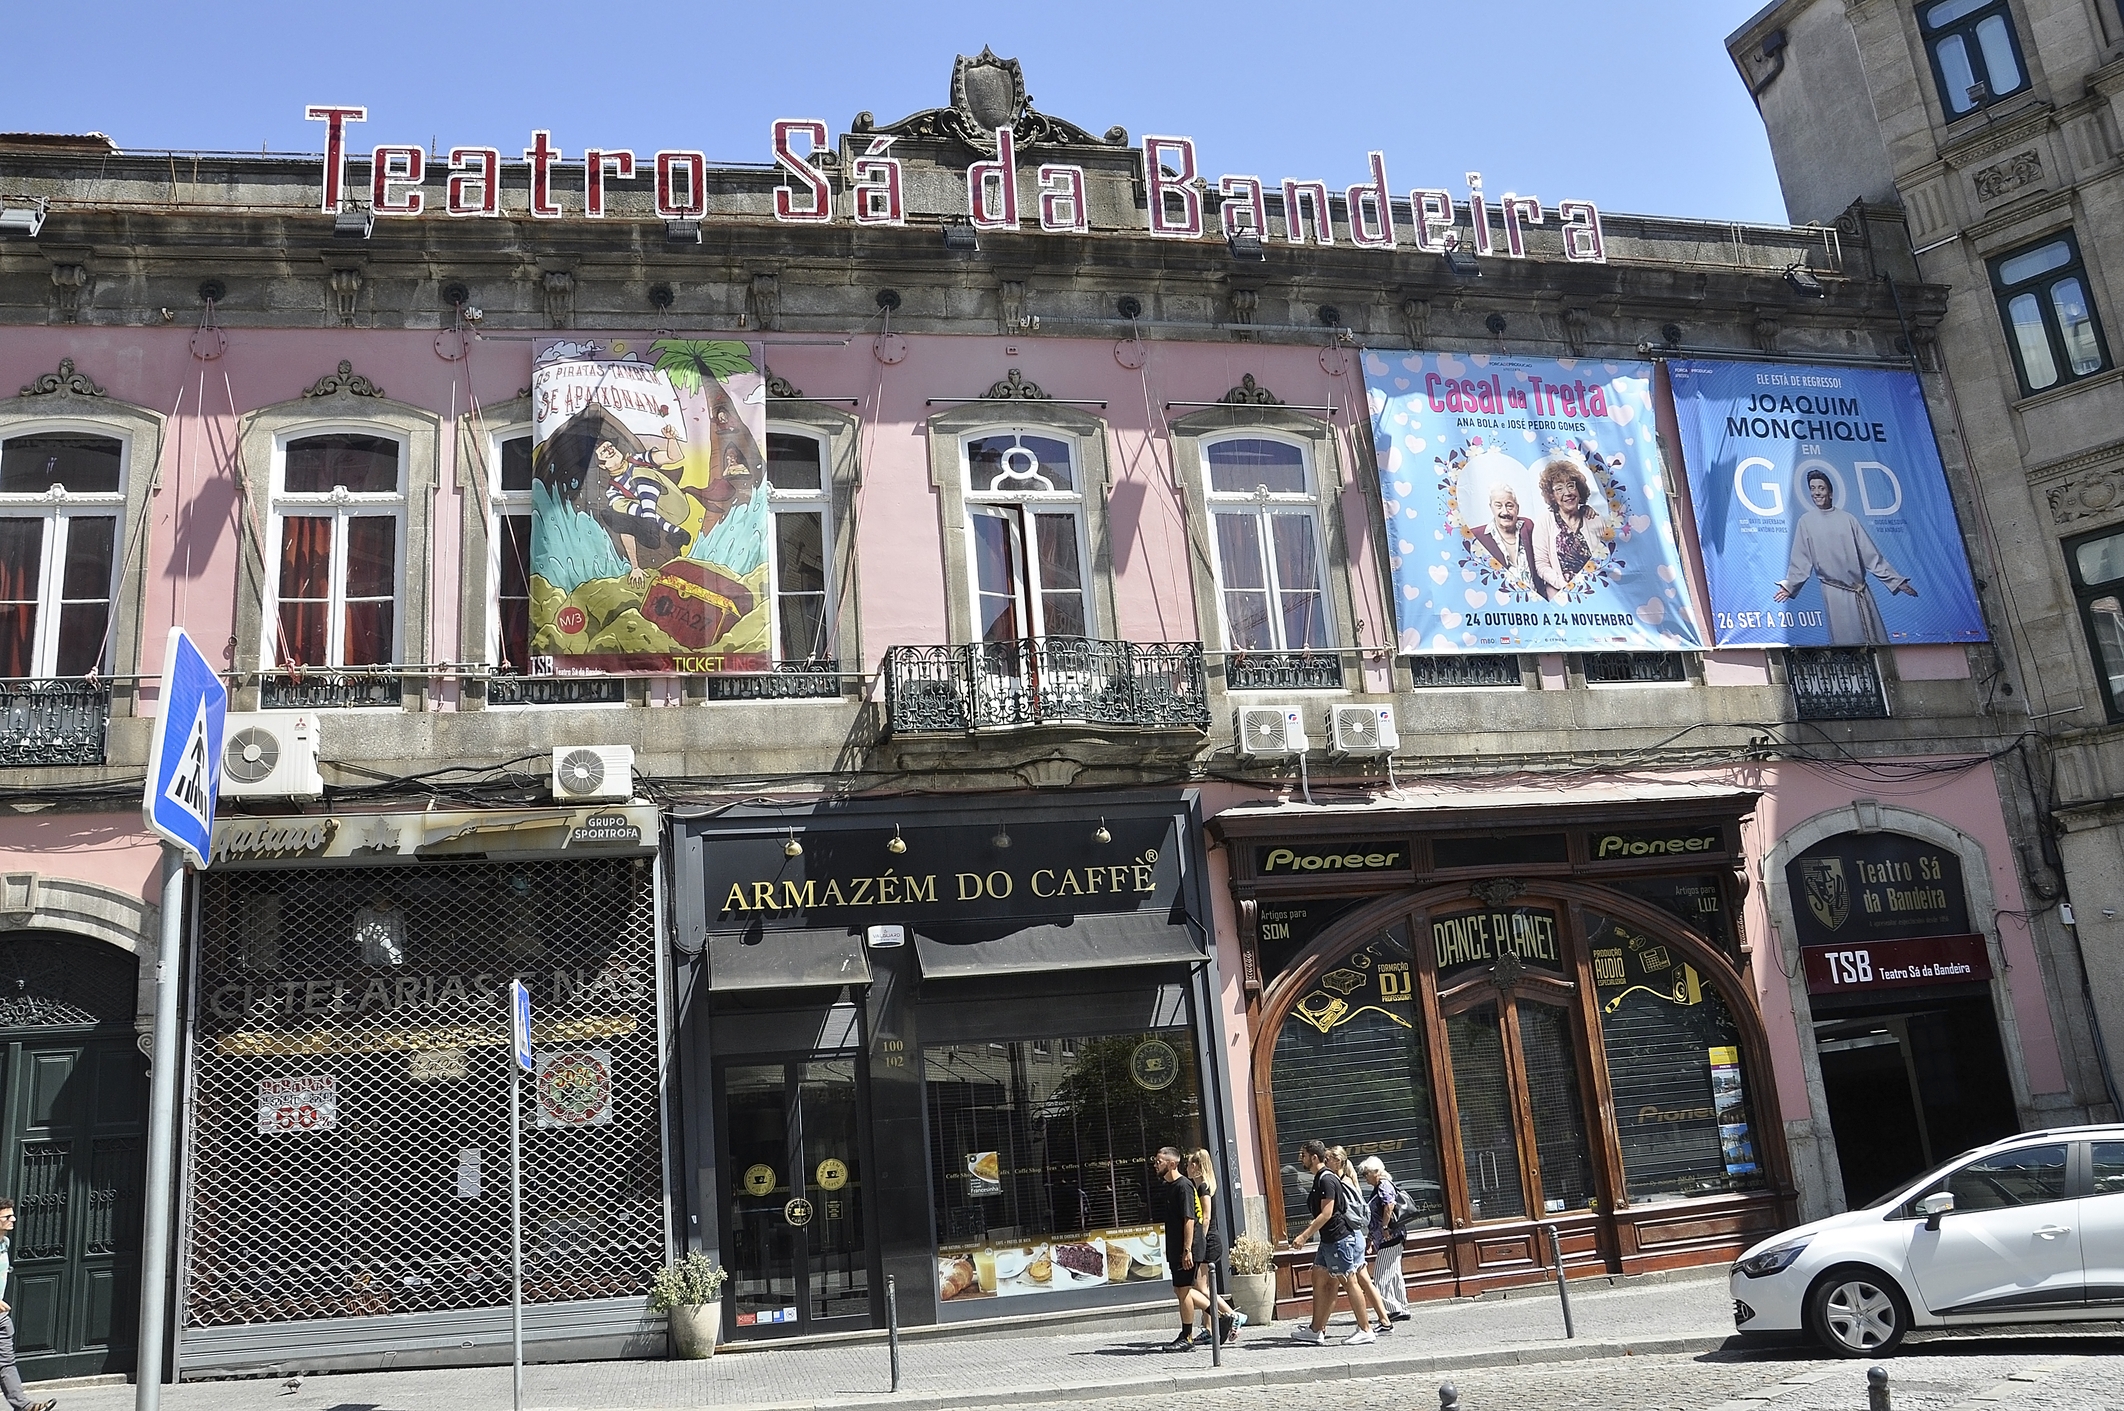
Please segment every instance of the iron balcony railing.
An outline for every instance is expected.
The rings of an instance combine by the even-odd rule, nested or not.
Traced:
[[[66,765],[100,765],[106,762],[106,742],[112,690],[107,683],[78,679],[30,680],[0,680],[0,708],[4,708],[4,735],[0,735],[0,764],[18,767]]]
[[[262,673],[259,679],[260,709],[311,710],[345,708],[402,708],[404,679],[389,668],[378,671],[345,671],[326,668],[305,668]]]
[[[1889,713],[1874,651],[1871,647],[1829,647],[1788,650],[1786,654],[1787,675],[1799,720],[1886,718]]]
[[[1207,730],[1209,714],[1202,645],[1198,642],[1140,644],[1075,637],[1053,637],[945,646],[896,646],[888,649],[882,662],[889,729],[894,734],[940,733],[1050,725],[1093,725],[1150,730]]]

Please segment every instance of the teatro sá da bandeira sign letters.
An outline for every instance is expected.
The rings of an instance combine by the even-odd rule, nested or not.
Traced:
[[[1568,262],[1606,263],[1600,212],[1593,202],[1571,199],[1548,203],[1533,195],[1485,193],[1480,173],[1466,173],[1464,197],[1440,186],[1407,190],[1403,217],[1397,217],[1383,151],[1366,154],[1367,180],[1333,190],[1347,205],[1347,239],[1355,247],[1529,259],[1528,230],[1553,226]],[[1222,174],[1213,185],[1202,173],[1193,137],[1145,135],[1141,145],[1146,234],[1169,239],[1221,238],[1242,232],[1270,239],[1268,197],[1280,193],[1287,244],[1332,246],[1331,187],[1325,180]],[[786,224],[908,225],[906,164],[891,153],[896,137],[872,134],[840,175],[824,120],[784,117],[770,123],[770,153],[780,181],[773,191],[773,217]],[[664,149],[639,158],[632,149],[590,147],[571,160],[549,129],[535,129],[522,152],[527,211],[532,219],[607,218],[614,184],[653,183],[655,213],[660,219],[699,219],[707,215],[708,159],[700,149]],[[971,162],[964,172],[965,218],[977,230],[1020,230],[1028,220],[1046,234],[1090,233],[1090,190],[1085,166],[1023,156],[1008,125],[993,132],[994,157]],[[438,205],[448,217],[499,217],[503,212],[503,148],[459,145],[433,155],[417,144],[385,144],[368,149],[367,206],[377,217],[418,217]],[[349,125],[368,120],[365,105],[308,104],[304,116],[327,126],[318,209],[337,215],[350,198],[349,165],[363,156],[349,149]]]

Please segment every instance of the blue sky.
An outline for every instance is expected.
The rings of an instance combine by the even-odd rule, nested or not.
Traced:
[[[568,157],[587,147],[698,147],[717,160],[765,161],[772,118],[818,117],[840,133],[859,109],[885,122],[946,101],[953,55],[989,47],[1021,60],[1038,108],[1101,133],[1108,127],[1196,137],[1205,171],[1358,182],[1369,147],[1386,150],[1393,186],[1460,186],[1463,172],[1481,170],[1488,190],[1592,200],[1612,210],[1779,222],[1784,212],[1760,122],[1721,44],[1761,0],[1529,0],[1329,4],[991,3],[725,5],[367,0],[357,5],[105,0],[87,34],[79,9],[25,3],[9,20],[13,64],[0,90],[0,130],[103,131],[126,149],[320,151],[323,126],[301,120],[305,103],[367,104],[371,120],[350,141],[523,147],[533,127],[548,127]]]

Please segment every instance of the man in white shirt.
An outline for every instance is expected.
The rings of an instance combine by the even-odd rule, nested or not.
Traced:
[[[56,1398],[34,1403],[30,1402],[17,1369],[11,1307],[5,1300],[6,1283],[11,1270],[11,1236],[16,1220],[14,1204],[10,1198],[0,1197],[0,1390],[13,1411],[55,1411]]]

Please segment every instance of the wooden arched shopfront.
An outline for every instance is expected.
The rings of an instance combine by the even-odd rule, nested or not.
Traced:
[[[1725,1261],[1790,1217],[1791,1190],[1765,1036],[1731,922],[1739,897],[1735,826],[1694,824],[1698,853],[1599,856],[1601,832],[1561,834],[1553,862],[1512,866],[1515,876],[1438,876],[1466,851],[1410,836],[1401,875],[1360,862],[1395,856],[1394,840],[1337,841],[1287,842],[1282,853],[1339,860],[1356,875],[1310,881],[1337,914],[1301,945],[1261,962],[1263,920],[1306,910],[1278,903],[1309,889],[1302,877],[1279,877],[1222,817],[1234,854],[1249,973],[1252,1084],[1271,1234],[1281,1239],[1305,1221],[1297,1144],[1314,1136],[1381,1159],[1423,1211],[1403,1250],[1411,1297],[1446,1297],[1553,1276],[1546,1226],[1556,1228],[1569,1270],[1629,1273]],[[1716,889],[1701,927],[1646,898],[1662,869]],[[1310,1257],[1284,1255],[1283,1298],[1309,1293]],[[1498,858],[1513,858],[1511,841],[1499,838]]]

